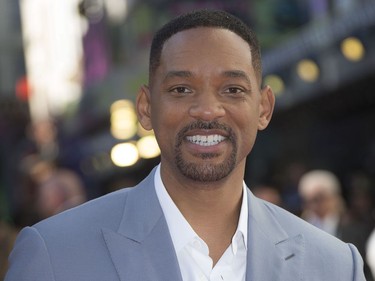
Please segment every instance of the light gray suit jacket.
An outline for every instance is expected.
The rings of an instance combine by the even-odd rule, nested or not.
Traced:
[[[177,259],[165,219],[154,188],[154,169],[144,181],[134,188],[123,189],[94,200],[22,230],[17,240],[13,251],[10,256],[10,266],[5,281],[23,281],[27,280],[48,281],[109,281],[113,280],[132,281],[182,281]],[[256,198],[252,193],[248,191],[249,216],[248,227],[247,281],[292,281],[296,280],[359,281],[364,280],[362,259],[354,246],[341,242],[337,239],[321,231],[282,209]]]

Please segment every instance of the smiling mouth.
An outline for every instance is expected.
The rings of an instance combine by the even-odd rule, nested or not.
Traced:
[[[187,136],[186,138],[189,142],[202,146],[213,146],[218,144],[226,140],[226,137],[225,137],[221,135],[216,134],[212,135],[201,135]]]

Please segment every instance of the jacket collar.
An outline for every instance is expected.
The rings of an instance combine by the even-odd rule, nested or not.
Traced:
[[[154,170],[139,185],[128,191],[122,219],[117,230],[103,229],[103,235],[111,257],[121,280],[143,281],[147,280],[160,281],[170,280],[182,281],[177,259],[166,221],[157,197],[154,186]],[[304,240],[302,235],[288,236],[273,214],[273,209],[266,203],[258,199],[248,189],[248,244],[246,281],[260,280],[299,280],[302,273],[302,268]]]
[[[104,238],[113,262],[121,280],[143,281],[147,280],[160,281],[171,280],[182,281],[177,259],[166,221],[163,215],[154,187],[154,170],[139,185],[128,191],[123,213],[123,217],[120,223],[117,231],[106,229],[102,230]]]
[[[276,218],[274,213],[275,207],[257,198],[248,190],[249,217],[248,228],[249,226],[248,237],[247,268],[246,281],[258,280],[261,278],[265,280],[301,280],[302,272],[302,265],[304,249],[304,237],[300,234],[290,237],[285,231]]]

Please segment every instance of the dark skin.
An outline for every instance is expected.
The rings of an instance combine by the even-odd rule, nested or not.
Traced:
[[[237,227],[243,193],[243,181],[247,154],[251,151],[258,131],[266,128],[271,118],[275,100],[271,89],[267,86],[261,89],[260,82],[251,63],[250,47],[242,38],[229,30],[204,27],[179,32],[166,41],[162,52],[160,65],[150,79],[150,86],[144,86],[140,89],[137,100],[138,118],[145,129],[154,130],[161,152],[161,177],[169,194],[181,212],[196,232],[209,246],[209,254],[215,265],[230,244]],[[202,128],[194,128],[187,131],[183,129],[198,121],[207,123],[216,121],[228,130],[218,126],[212,129]],[[176,150],[180,155],[183,169],[176,164]],[[204,146],[202,142],[194,142],[193,139],[208,141]]]

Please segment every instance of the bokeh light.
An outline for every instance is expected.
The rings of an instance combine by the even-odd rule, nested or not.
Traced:
[[[308,82],[314,82],[319,78],[320,72],[318,65],[312,60],[308,59],[303,59],[298,63],[297,68],[297,73],[298,75],[303,81]]]
[[[363,45],[361,41],[358,39],[354,37],[347,37],[341,44],[341,50],[345,58],[351,61],[359,61],[363,58],[365,54],[365,50]]]
[[[139,155],[138,150],[135,144],[131,143],[127,142],[129,143],[121,143],[114,146],[111,151],[111,158],[113,162],[116,166],[122,167],[126,167],[134,165],[138,160],[139,159]]]
[[[272,74],[268,75],[264,78],[264,83],[265,85],[269,85],[272,89],[275,95],[277,96],[282,94],[285,89],[285,85],[283,81],[280,76]]]
[[[145,136],[140,139],[137,143],[137,147],[139,151],[140,156],[143,158],[148,159],[156,157],[160,155],[160,149],[157,143],[156,139],[154,135],[148,135],[150,136]]]

